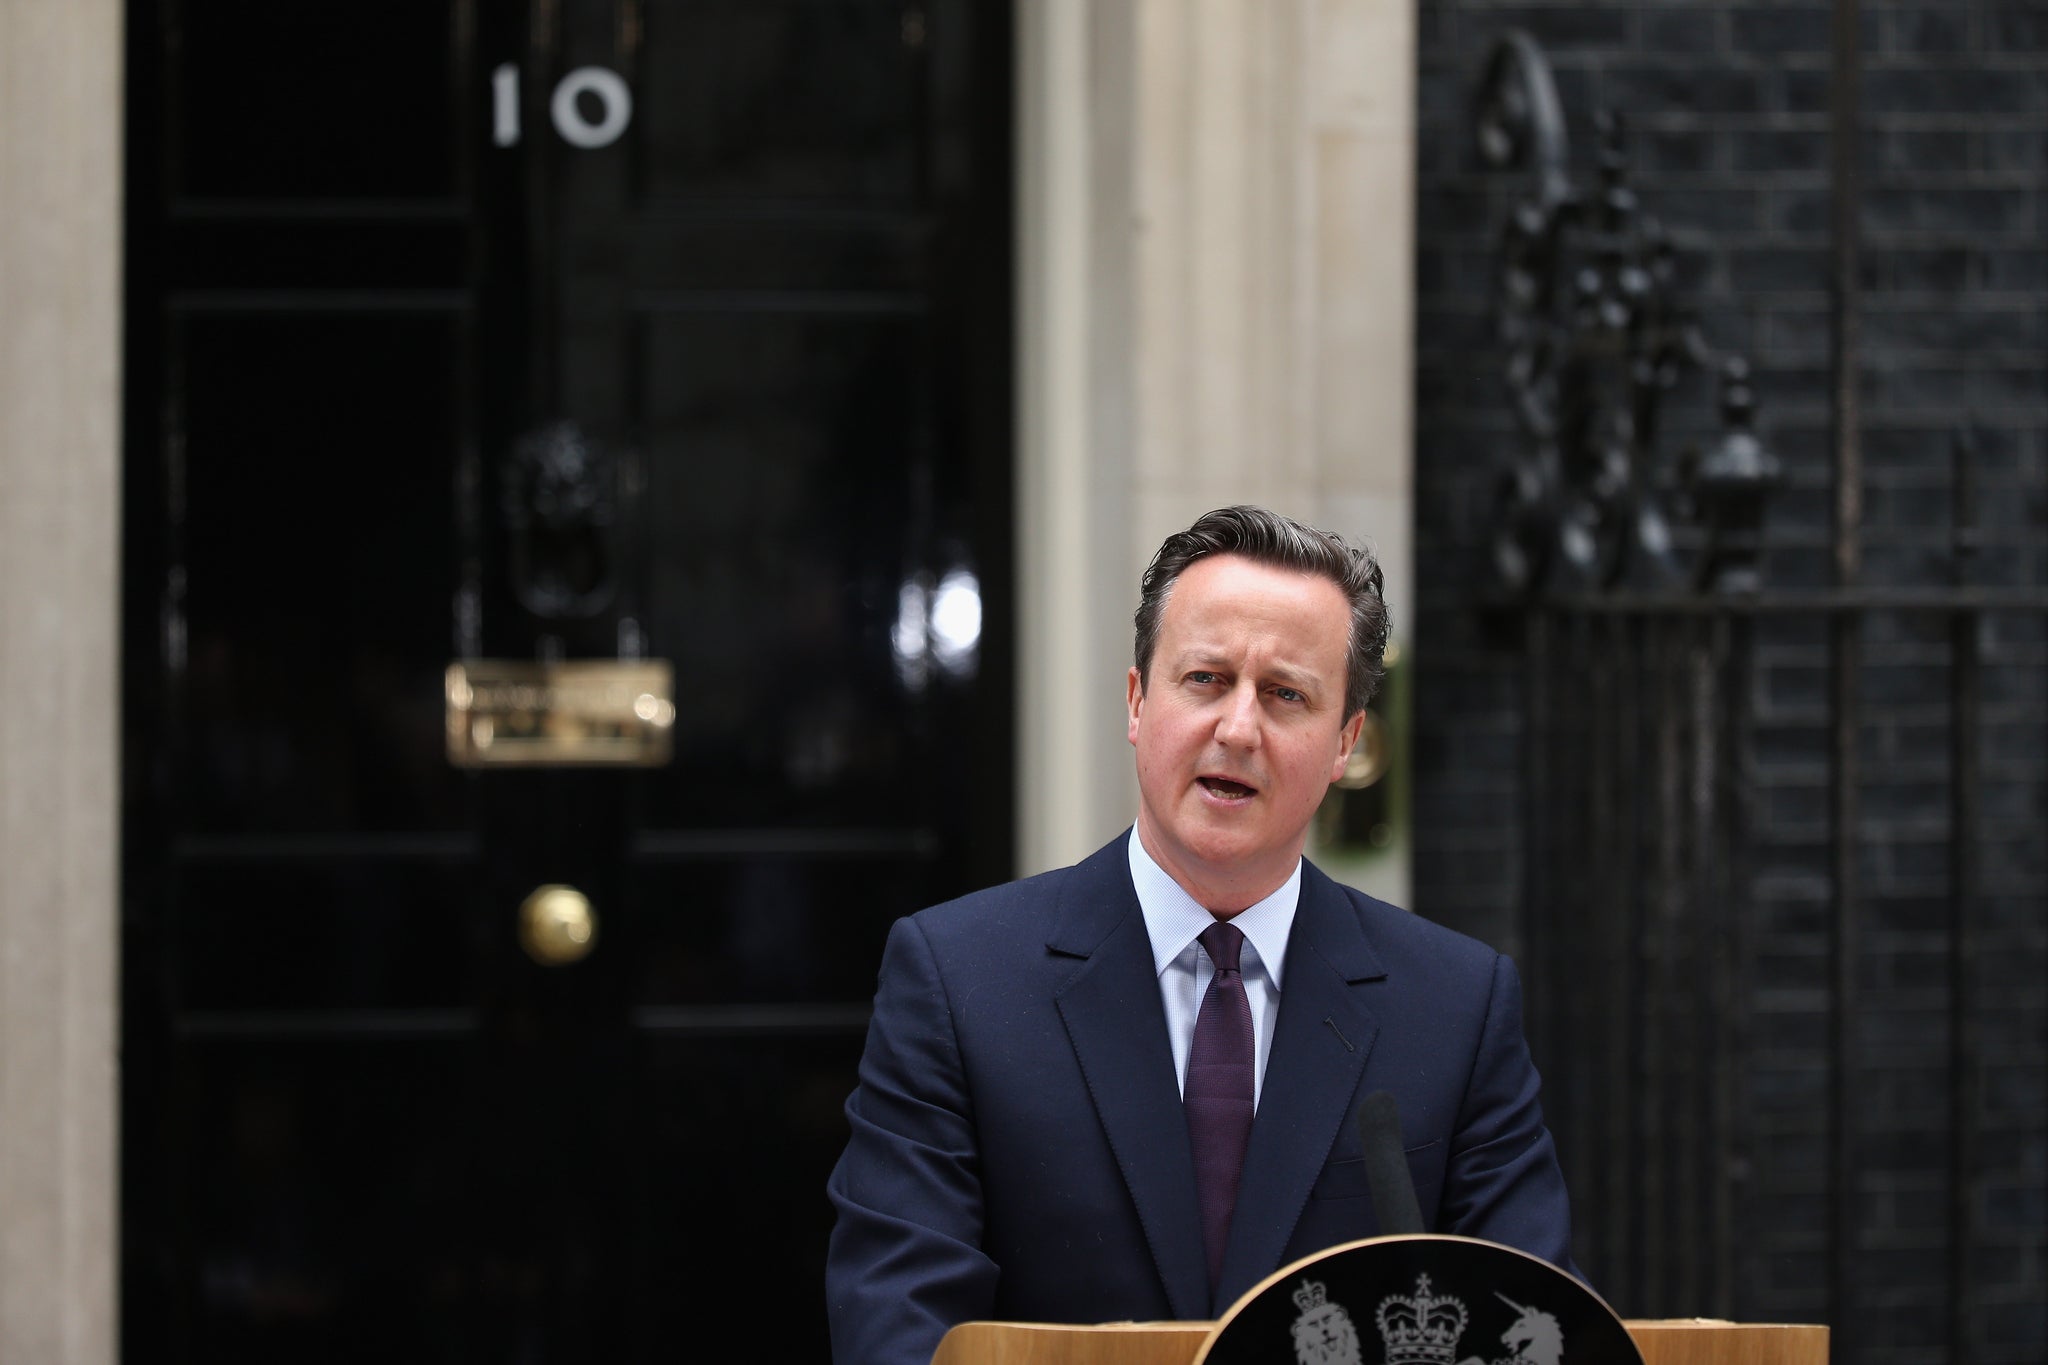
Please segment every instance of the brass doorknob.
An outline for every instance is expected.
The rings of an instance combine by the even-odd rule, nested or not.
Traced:
[[[561,966],[579,961],[593,949],[597,935],[597,918],[588,898],[574,887],[561,884],[545,884],[536,888],[522,903],[519,913],[519,936],[522,947],[533,961],[545,966]]]

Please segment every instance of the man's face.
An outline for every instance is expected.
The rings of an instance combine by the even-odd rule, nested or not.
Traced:
[[[1131,668],[1127,682],[1128,736],[1134,746],[1141,797],[1138,828],[1148,854],[1211,911],[1235,913],[1271,893],[1290,875],[1310,820],[1331,783],[1341,775],[1364,718],[1343,715],[1349,611],[1341,590],[1327,578],[1263,565],[1237,555],[1201,559],[1184,571],[1169,592],[1147,678]]]

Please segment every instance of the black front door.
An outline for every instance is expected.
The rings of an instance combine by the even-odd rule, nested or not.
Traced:
[[[838,1148],[883,934],[895,915],[1006,874],[1010,863],[1008,10],[962,0],[393,0],[278,4],[137,0],[130,4],[124,901],[124,1357],[130,1361],[643,1360],[734,1349],[764,1359],[822,1359],[823,1182]],[[479,766],[472,735],[450,736],[449,665],[666,662],[671,757],[655,767],[608,767],[594,746],[566,766]],[[573,888],[590,932],[557,957],[521,937],[521,909],[545,886]]]

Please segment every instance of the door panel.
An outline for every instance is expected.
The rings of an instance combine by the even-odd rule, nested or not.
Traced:
[[[695,3],[649,6],[640,68],[650,104],[644,148],[645,184],[648,196],[809,199],[840,209],[886,207],[915,211],[920,190],[919,162],[930,139],[921,106],[928,97],[923,44],[904,40],[917,8],[850,1],[757,5],[745,0],[701,0]]]
[[[916,561],[903,533],[915,530],[918,466],[930,457],[911,391],[922,365],[915,322],[901,318],[708,311],[657,315],[647,321],[650,408],[649,513],[664,532],[648,545],[648,624],[654,637],[672,643],[678,681],[677,742],[703,758],[645,779],[642,818],[662,825],[915,823],[914,769],[929,758],[906,714],[923,708],[898,682],[890,652],[901,583]]]
[[[248,290],[231,299],[176,298],[167,341],[175,395],[164,443],[175,483],[174,645],[182,787],[177,822],[192,835],[462,828],[467,819],[464,782],[441,758],[440,677],[450,639],[455,428],[452,397],[460,362],[460,321],[428,312],[340,311],[347,297],[321,298],[271,313],[263,293]]]
[[[882,942],[892,918],[1009,871],[1007,9],[959,0],[594,0],[235,4],[222,0],[130,0],[124,718],[124,1358],[140,1362],[272,1360],[644,1360],[757,1347],[764,1295],[777,1322],[773,1358],[823,1358],[824,1179],[839,1148]],[[665,659],[675,666],[675,757],[659,769],[456,769],[447,758],[442,677],[451,660]],[[587,894],[597,933],[582,961],[543,967],[520,946],[520,903],[553,882]],[[581,148],[558,131],[557,84],[592,67],[618,76],[633,110],[616,142]],[[606,107],[587,89],[565,117],[588,128]]]
[[[910,850],[894,851],[882,836],[871,836],[878,847],[864,857],[852,848],[835,856],[801,856],[799,852],[766,850],[748,858],[712,851],[720,841],[710,838],[706,854],[655,867],[640,859],[625,898],[626,954],[637,963],[632,998],[636,1005],[659,1008],[797,1000],[864,1007],[873,993],[879,946],[891,921],[933,881],[931,859]]]
[[[646,1038],[649,1113],[640,1170],[647,1195],[638,1241],[651,1250],[641,1272],[647,1279],[635,1302],[637,1336],[642,1341],[686,1343],[701,1339],[705,1292],[721,1292],[732,1318],[747,1321],[739,1331],[714,1332],[712,1339],[732,1342],[736,1358],[827,1361],[830,1349],[804,1321],[807,1299],[824,1300],[821,1278],[828,1224],[816,1215],[824,1194],[809,1175],[835,1158],[846,1137],[841,1106],[854,1081],[861,1039],[845,1032],[792,1031],[784,1036],[756,1036],[740,1042],[657,1031]],[[721,1268],[803,1267],[803,1277],[780,1282],[724,1270],[708,1278],[702,1240],[714,1239]],[[689,1209],[687,1220],[672,1221],[667,1210]]]
[[[457,41],[474,5],[416,0],[354,0],[346,4],[270,4],[204,0],[166,0],[143,17],[153,30],[160,21],[162,42],[151,65],[162,73],[173,118],[150,139],[170,153],[171,191],[187,208],[210,200],[232,201],[413,199],[456,195],[466,150],[461,139],[467,92],[458,80]]]
[[[475,884],[474,843],[464,838],[444,849],[425,848],[411,858],[383,843],[356,852],[335,843],[320,847],[180,848],[175,883],[165,901],[168,946],[162,966],[175,987],[180,1014],[299,1014],[342,1010],[403,1011],[466,1009],[478,999],[478,972],[470,932]]]
[[[168,1199],[175,1234],[158,1244],[195,1291],[182,1301],[168,1333],[124,1340],[124,1357],[150,1358],[175,1341],[179,1355],[196,1360],[358,1361],[379,1356],[396,1340],[417,1341],[416,1358],[479,1359],[461,1340],[481,1316],[473,1311],[492,1261],[477,1245],[488,1225],[476,1183],[448,1178],[472,1159],[480,1137],[472,1041],[466,1036],[357,1035],[320,1037],[207,1031],[184,1041],[179,1086],[185,1097],[172,1146],[186,1177]]]

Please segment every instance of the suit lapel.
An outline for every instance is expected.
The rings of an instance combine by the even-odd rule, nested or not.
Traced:
[[[1313,1187],[1344,1124],[1350,1122],[1357,1085],[1379,1027],[1358,984],[1386,975],[1363,936],[1355,911],[1344,892],[1311,865],[1304,865],[1300,899],[1290,936],[1280,1008],[1226,1250],[1215,1313],[1278,1266]]]
[[[1187,1320],[1210,1317],[1207,1271],[1195,1199],[1193,1162],[1146,927],[1130,879],[1124,840],[1120,838],[1077,867],[1062,900],[1058,923],[1047,945],[1053,952],[1086,960],[1054,997],[1103,1127],[1136,1209],[1174,1314]]]

